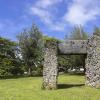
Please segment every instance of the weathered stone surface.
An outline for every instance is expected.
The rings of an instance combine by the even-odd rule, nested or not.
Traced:
[[[46,42],[44,53],[44,61],[43,78],[43,88],[46,89],[56,89],[57,87],[57,70],[58,72],[57,67],[58,63],[57,62],[57,57],[58,53],[61,54],[84,54],[86,55],[87,53],[87,58],[85,64],[86,62],[86,83],[87,85],[95,87],[100,88],[100,37],[94,35],[93,37],[86,41],[87,40],[70,40],[64,43],[57,44],[56,42],[49,42],[51,41]],[[59,49],[59,53],[58,51]]]
[[[100,37],[94,35],[91,39],[88,40],[87,56],[86,65],[86,83],[87,85],[95,87],[100,88]]]
[[[87,42],[89,41],[85,40],[68,40],[68,41],[61,43],[58,44],[59,54],[86,54],[87,52]]]
[[[43,88],[46,89],[56,89],[57,87],[57,72],[58,74],[57,70],[58,72],[57,67],[58,66],[57,59],[57,43],[56,42],[52,42],[48,41],[47,43],[46,41],[46,44],[44,52],[44,61],[43,76]]]

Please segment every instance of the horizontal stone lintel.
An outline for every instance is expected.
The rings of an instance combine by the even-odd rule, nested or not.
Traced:
[[[58,48],[59,54],[87,54],[87,46],[88,40],[66,40],[68,41],[64,42],[58,44]]]

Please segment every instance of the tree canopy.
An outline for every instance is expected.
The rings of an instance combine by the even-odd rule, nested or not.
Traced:
[[[22,72],[22,70],[20,64],[20,60],[17,58],[15,53],[16,51],[17,44],[14,42],[4,38],[0,37],[0,77],[6,77],[15,75],[23,73]]]
[[[39,30],[34,24],[29,30],[25,30],[18,35],[19,45],[21,52],[22,58],[28,71],[28,74],[31,75],[32,75],[32,73],[33,69],[40,65],[42,65],[41,62],[42,64],[43,56],[42,52],[43,46],[43,39],[42,34]]]

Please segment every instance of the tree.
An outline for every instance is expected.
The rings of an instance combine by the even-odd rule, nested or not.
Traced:
[[[100,36],[100,28],[96,26],[94,29],[94,35]]]
[[[59,67],[59,72],[68,72],[68,70],[71,66],[71,61],[70,63],[71,59],[70,61],[70,56],[63,55],[59,55],[58,58],[58,62],[59,66],[58,69]]]
[[[16,43],[7,39],[0,37],[0,77],[6,77],[16,75],[20,73],[21,75],[22,71],[21,66],[21,61],[20,63],[19,59],[16,58],[15,52],[17,45]]]
[[[88,39],[88,35],[84,30],[82,26],[75,26],[71,32],[70,39],[79,40],[87,40]]]
[[[43,39],[42,34],[39,30],[34,24],[29,30],[25,30],[21,33],[18,35],[19,45],[21,52],[22,58],[24,62],[26,67],[28,70],[28,74],[31,75],[32,75],[33,68],[34,69],[35,69],[39,66],[41,65],[42,66],[43,55],[42,53],[43,43]]]

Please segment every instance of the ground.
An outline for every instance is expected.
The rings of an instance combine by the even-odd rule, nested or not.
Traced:
[[[42,78],[40,77],[34,77],[22,78],[12,79],[0,80],[0,100],[100,100],[100,89],[91,88],[91,87],[84,86],[85,78],[84,76],[74,75],[60,75],[59,78],[59,83],[58,88],[60,89],[56,90],[49,91],[47,90],[41,90]]]

